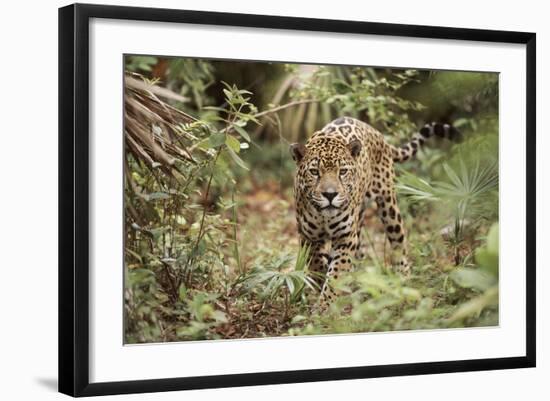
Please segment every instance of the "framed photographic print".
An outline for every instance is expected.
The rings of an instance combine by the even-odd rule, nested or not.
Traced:
[[[529,367],[535,366],[535,33],[530,33],[207,12],[77,4],[59,9],[59,391],[74,396],[83,396]]]

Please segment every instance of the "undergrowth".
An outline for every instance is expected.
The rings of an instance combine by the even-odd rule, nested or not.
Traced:
[[[219,79],[224,73],[215,62],[180,59],[169,61],[153,57],[129,58],[125,66],[152,88],[164,79],[167,87],[180,87],[170,106],[182,112],[180,122],[170,121],[170,108],[155,98],[137,88],[132,93],[132,117],[149,107],[154,113],[142,114],[143,121],[127,138],[125,177],[125,343],[135,343],[453,328],[498,325],[498,118],[494,106],[499,101],[491,89],[497,82],[482,75],[468,76],[468,93],[457,87],[455,97],[449,96],[453,88],[448,72],[428,74],[410,70],[393,71],[342,67],[298,68],[287,66],[272,78],[287,77],[288,88],[275,96],[283,104],[254,105],[255,93]],[[326,313],[317,313],[314,307],[319,295],[316,277],[308,270],[309,249],[299,247],[292,193],[293,163],[287,150],[289,140],[300,139],[300,131],[286,132],[282,117],[291,121],[305,120],[312,126],[332,115],[356,115],[381,129],[395,144],[409,136],[415,115],[430,109],[409,95],[421,86],[456,113],[451,121],[465,132],[466,142],[453,146],[435,141],[398,170],[399,201],[408,235],[412,269],[408,276],[394,271],[389,262],[389,247],[373,206],[368,210],[362,235],[367,258],[354,261],[354,271],[332,283],[340,295]],[[254,66],[259,75],[276,67]],[[464,73],[456,73],[457,83],[464,82]],[[148,138],[149,134],[158,143],[158,150]],[[431,116],[420,114],[425,121]]]

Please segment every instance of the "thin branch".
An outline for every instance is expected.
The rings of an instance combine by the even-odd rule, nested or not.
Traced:
[[[252,115],[253,118],[261,118],[273,113],[276,113],[291,107],[320,102],[322,100],[316,99],[307,99],[295,101],[266,110]],[[218,132],[227,133],[234,129],[232,124],[228,124],[225,128]]]
[[[299,100],[295,101],[266,110],[255,114],[253,117],[258,118],[259,118],[271,113],[275,113],[288,108],[300,105],[306,104],[317,103],[321,101],[318,99],[306,99],[304,100]]]

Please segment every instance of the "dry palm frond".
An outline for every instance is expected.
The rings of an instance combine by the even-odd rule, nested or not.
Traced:
[[[151,168],[159,168],[168,175],[172,175],[173,168],[177,160],[192,163],[196,162],[188,148],[198,139],[190,132],[181,128],[197,121],[198,120],[161,100],[160,97],[186,103],[187,99],[165,88],[153,85],[127,74],[125,78],[124,117],[125,141],[127,150],[137,159]]]

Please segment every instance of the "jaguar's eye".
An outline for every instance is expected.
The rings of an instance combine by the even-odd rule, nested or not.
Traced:
[[[347,168],[343,168],[339,170],[339,174],[341,177],[346,175],[348,173],[348,169]]]
[[[314,176],[318,176],[319,174],[319,170],[314,168],[310,168],[312,169],[309,169],[310,174],[312,174]]]

